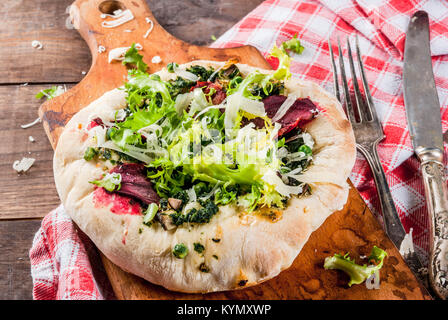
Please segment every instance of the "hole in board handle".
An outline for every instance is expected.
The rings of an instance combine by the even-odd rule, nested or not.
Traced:
[[[112,0],[108,0],[101,2],[98,7],[101,13],[113,15],[116,10],[126,10],[126,8],[120,1]]]

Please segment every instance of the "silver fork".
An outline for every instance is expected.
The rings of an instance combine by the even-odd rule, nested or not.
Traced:
[[[355,103],[353,103],[350,94],[340,42],[338,37],[339,64],[346,112],[351,123],[354,132],[357,149],[364,155],[372,171],[377,190],[381,208],[383,228],[388,236],[399,250],[406,234],[398,215],[389,187],[387,183],[385,174],[378,155],[377,148],[379,142],[385,138],[382,127],[377,115],[367,81],[359,47],[358,37],[356,37],[356,55],[358,59],[359,72],[366,97],[362,95],[357,79],[350,42],[347,38],[348,58],[352,77],[353,89],[355,96]],[[415,251],[403,253],[403,257],[411,269],[423,283],[426,283],[426,279],[422,273],[422,266]],[[334,81],[334,89],[336,96],[341,103],[343,102],[340,92],[337,69],[330,39],[328,41],[332,65]]]

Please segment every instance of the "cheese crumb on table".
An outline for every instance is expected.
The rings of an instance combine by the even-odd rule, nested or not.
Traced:
[[[33,40],[31,43],[32,47],[38,49],[42,49],[43,47],[43,46],[41,42],[37,40]]]
[[[23,157],[21,160],[16,160],[13,164],[13,169],[17,171],[19,173],[28,171],[34,163],[36,159]]]

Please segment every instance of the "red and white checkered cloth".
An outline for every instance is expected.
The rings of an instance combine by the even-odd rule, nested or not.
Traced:
[[[448,128],[448,3],[441,0],[317,0],[313,1],[267,0],[260,5],[218,39],[212,47],[232,47],[249,44],[258,48],[266,57],[274,44],[278,45],[297,34],[305,49],[301,55],[292,54],[291,72],[300,78],[315,81],[331,92],[333,86],[328,43],[329,37],[336,53],[338,35],[343,41],[347,37],[358,36],[372,96],[386,136],[379,146],[379,153],[397,209],[406,231],[412,229],[417,251],[425,262],[429,248],[428,237],[428,224],[423,186],[418,161],[414,158],[406,122],[402,84],[402,74],[405,33],[410,18],[416,10],[425,10],[429,13],[431,30],[431,47],[434,72],[441,106],[442,124],[444,131]],[[34,299],[98,299],[111,297],[110,290],[103,278],[98,278],[91,266],[102,265],[98,260],[94,263],[89,262],[90,252],[94,251],[89,241],[77,233],[68,217],[60,207],[44,218],[41,228],[36,235],[30,254],[34,284]],[[374,213],[379,213],[379,204],[371,172],[365,160],[359,156],[350,178]],[[267,59],[275,69],[277,61]],[[347,56],[345,46],[342,53]]]

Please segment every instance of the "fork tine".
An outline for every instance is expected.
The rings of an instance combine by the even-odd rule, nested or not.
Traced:
[[[356,48],[356,52],[358,59],[358,63],[362,81],[364,90],[366,97],[366,103],[369,114],[369,120],[372,121],[377,121],[378,119],[375,108],[373,102],[369,87],[365,73],[365,70],[363,65],[362,58],[360,51],[359,44],[358,36],[357,34],[355,40]]]
[[[365,117],[365,113],[363,116],[363,102],[362,95],[359,88],[358,81],[355,70],[354,65],[352,52],[350,42],[348,37],[347,36],[346,43],[347,41],[348,55],[349,63],[352,76],[352,80],[355,94],[356,104],[356,109],[358,114],[359,122],[362,122]]]
[[[340,69],[342,82],[343,84],[343,88],[345,100],[346,110],[347,114],[352,125],[356,122],[352,105],[346,76],[345,71],[345,67],[343,59],[339,36],[337,39],[338,44],[339,58]]]
[[[333,75],[334,91],[337,98],[341,103],[341,101],[340,91],[338,79],[338,74],[335,61],[334,55],[330,39],[330,36],[328,39],[329,53],[330,51],[331,60]]]

